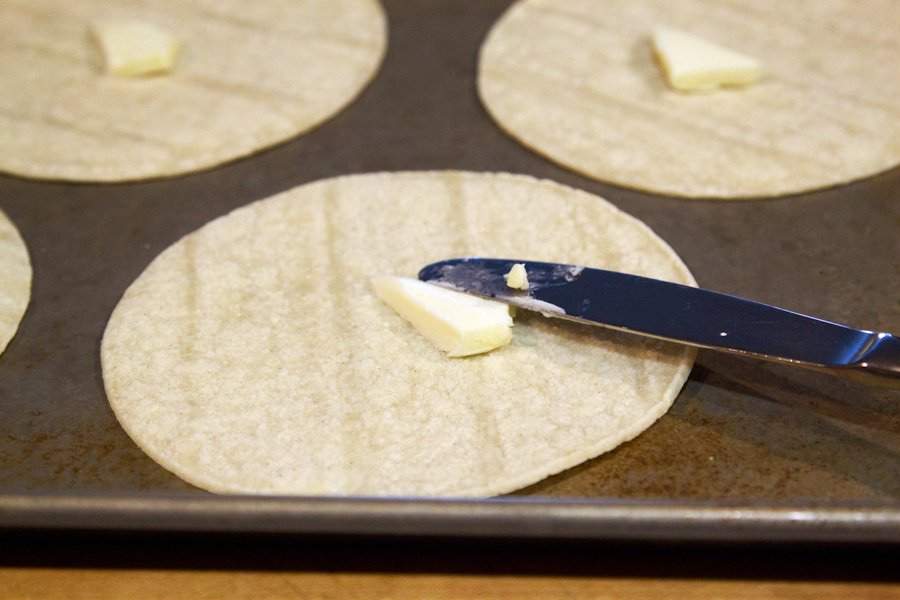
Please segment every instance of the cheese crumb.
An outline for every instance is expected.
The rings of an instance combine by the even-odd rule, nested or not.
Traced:
[[[108,72],[114,75],[123,77],[162,74],[171,70],[177,58],[181,45],[179,41],[167,32],[152,24],[139,21],[106,21],[93,24],[92,31],[103,52]]]
[[[755,59],[683,31],[660,27],[655,30],[652,37],[652,44],[658,60],[669,83],[676,91],[698,92],[710,91],[726,86],[745,86],[758,82],[762,76],[761,67]]]
[[[412,279],[400,277],[385,276],[374,278],[372,282],[378,297],[416,328],[419,332],[451,357],[459,357],[482,353],[507,345],[511,340],[513,322],[508,305]]]
[[[506,276],[507,286],[511,288],[525,290],[529,289],[529,284],[524,263],[518,263],[513,265],[510,271]]]

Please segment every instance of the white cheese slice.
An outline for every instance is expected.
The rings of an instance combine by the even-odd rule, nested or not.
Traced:
[[[103,52],[107,69],[112,74],[118,76],[139,76],[165,73],[171,70],[179,53],[181,44],[177,39],[162,29],[152,24],[139,21],[106,21],[95,23],[92,27],[93,33]]]
[[[412,324],[419,332],[451,357],[459,357],[482,353],[507,345],[511,340],[513,322],[508,304],[489,300],[408,278],[386,276],[373,279],[373,285],[378,296],[401,316]]]
[[[507,286],[511,288],[525,290],[529,289],[529,284],[524,263],[518,263],[513,265],[510,271],[506,276]]]
[[[753,58],[729,49],[689,33],[669,28],[660,27],[655,29],[652,38],[653,47],[663,71],[671,87],[678,91],[708,91],[717,89],[723,86],[744,86],[758,82],[762,75],[760,64]]]

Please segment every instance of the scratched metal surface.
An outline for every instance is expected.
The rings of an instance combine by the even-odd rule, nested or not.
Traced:
[[[494,126],[477,100],[474,80],[477,49],[487,30],[508,4],[506,0],[385,0],[390,22],[390,46],[380,73],[353,105],[314,131],[252,157],[215,169],[182,177],[119,185],[64,184],[0,176],[0,206],[18,225],[28,245],[34,266],[33,298],[19,331],[0,359],[0,526],[102,527],[102,521],[80,521],[72,500],[106,502],[107,514],[116,514],[110,500],[162,494],[168,498],[214,503],[218,499],[179,480],[144,455],[118,425],[103,395],[98,345],[108,316],[126,287],[158,253],[184,235],[232,209],[302,183],[342,174],[388,170],[457,169],[527,173],[597,193],[650,225],[678,251],[703,286],[861,328],[900,333],[900,169],[842,187],[793,197],[728,203],[671,199],[597,183],[561,168],[523,148]],[[591,499],[600,505],[638,506],[649,501],[679,507],[741,504],[764,512],[769,507],[838,504],[865,520],[868,515],[893,515],[889,523],[851,531],[864,540],[887,528],[900,538],[900,393],[849,384],[817,373],[702,351],[690,379],[670,412],[640,437],[609,453],[523,490],[516,496]],[[222,518],[236,529],[249,527],[247,513],[237,506]],[[157,527],[177,526],[176,511],[162,512]],[[686,517],[676,531],[688,539],[698,523]],[[28,499],[62,499],[35,512]],[[483,532],[500,522],[484,516]],[[678,512],[669,512],[666,523],[678,525]],[[757,536],[765,538],[766,519],[761,519]],[[715,533],[714,513],[703,525]],[[651,533],[658,514],[645,523]]]

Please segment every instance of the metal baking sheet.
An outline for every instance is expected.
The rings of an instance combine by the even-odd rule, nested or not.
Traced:
[[[455,169],[528,173],[596,193],[646,222],[675,248],[703,286],[861,328],[900,333],[900,168],[845,186],[797,196],[739,202],[687,201],[624,189],[586,179],[533,154],[502,133],[477,102],[474,77],[478,46],[508,0],[383,0],[390,22],[390,44],[381,72],[353,105],[314,131],[252,157],[193,175],[128,184],[66,184],[0,176],[0,206],[18,225],[28,245],[34,266],[33,298],[19,331],[0,361],[0,529],[84,529],[310,533],[706,540],[807,540],[900,541],[900,392],[864,387],[818,373],[702,351],[690,378],[670,412],[640,437],[618,449],[505,498],[483,501],[234,498],[215,496],[184,483],[145,456],[118,425],[103,392],[98,347],[106,321],[123,291],[157,254],[184,235],[232,209],[302,183],[344,174],[393,170]]]

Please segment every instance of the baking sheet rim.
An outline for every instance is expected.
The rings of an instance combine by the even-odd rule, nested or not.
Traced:
[[[0,494],[0,532],[21,530],[118,532],[334,535],[463,538],[717,542],[817,542],[900,543],[900,505],[869,503],[753,503],[733,501],[706,501],[541,499],[508,497],[485,500],[442,500],[354,498],[295,498],[248,496],[185,497],[160,495],[94,496]]]

